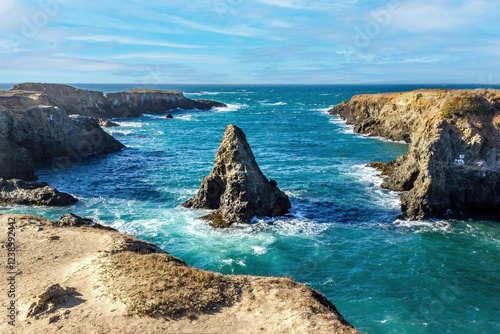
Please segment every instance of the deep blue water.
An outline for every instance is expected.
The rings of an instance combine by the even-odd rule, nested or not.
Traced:
[[[382,190],[376,172],[364,166],[371,161],[388,161],[406,153],[408,145],[385,141],[356,134],[337,117],[326,114],[328,108],[356,94],[411,90],[422,86],[218,86],[163,85],[150,88],[183,90],[188,97],[212,99],[227,103],[228,107],[207,112],[193,111],[174,111],[174,119],[166,119],[160,115],[145,115],[136,119],[117,120],[121,127],[106,130],[127,146],[123,151],[107,155],[93,155],[67,165],[62,161],[40,165],[37,173],[43,181],[79,197],[81,201],[69,208],[0,207],[0,213],[32,213],[54,219],[68,212],[86,216],[148,241],[153,241],[167,251],[194,266],[223,273],[287,276],[321,291],[355,327],[366,333],[500,333],[500,224],[495,222],[446,220],[419,222],[397,220],[400,194]],[[178,206],[197,192],[202,178],[209,173],[226,124],[234,123],[243,129],[264,175],[278,181],[278,186],[291,197],[293,218],[260,220],[254,224],[226,230],[216,230],[196,218],[207,212],[184,209]],[[110,92],[131,88],[135,85],[75,85],[79,87]],[[0,89],[9,89],[10,85],[0,85]]]

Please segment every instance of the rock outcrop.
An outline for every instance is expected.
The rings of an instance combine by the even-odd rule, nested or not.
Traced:
[[[17,178],[28,180],[36,180],[33,163],[39,161],[61,157],[72,159],[95,152],[100,153],[108,153],[121,150],[124,146],[102,129],[94,119],[80,116],[70,117],[58,107],[50,105],[47,95],[37,93],[16,91],[0,93],[0,177],[8,179]]]
[[[53,224],[62,227],[90,227],[109,230],[112,231],[117,231],[116,229],[96,223],[92,220],[88,218],[78,216],[72,213],[68,213],[59,217],[57,221]]]
[[[122,92],[103,94],[103,92],[80,89],[71,86],[58,84],[32,83],[22,83],[14,86],[13,90],[21,90],[41,93],[45,94],[49,103],[62,109],[69,115],[79,115],[105,119],[123,117],[137,117],[144,113],[163,113],[170,110],[179,109],[191,110],[189,109],[209,110],[214,107],[225,107],[223,103],[205,100],[193,100],[185,97],[181,91],[166,91],[147,89],[132,89]]]
[[[350,124],[354,125],[355,131],[383,137],[393,140],[403,140],[410,143],[408,154],[386,164],[380,163],[375,166],[383,169],[384,179],[382,187],[393,190],[406,192],[401,196],[401,206],[404,217],[408,219],[424,219],[441,216],[451,211],[455,213],[489,215],[499,219],[500,206],[500,90],[420,90],[403,93],[392,93],[354,96],[349,102],[344,102],[332,108],[329,112],[334,115],[339,115]]]
[[[215,227],[227,227],[236,222],[241,223],[248,223],[255,217],[273,217],[286,214],[291,207],[288,197],[277,187],[276,182],[270,182],[263,174],[257,164],[254,156],[242,130],[234,125],[228,125],[214,162],[214,168],[210,174],[203,179],[199,192],[192,198],[181,206],[197,209],[213,209],[217,211],[201,218],[210,220]]]
[[[66,206],[77,202],[77,199],[67,193],[61,192],[50,186],[46,182],[24,181],[17,179],[5,180],[7,179],[0,178],[0,203],[5,204],[37,205],[40,206]]]

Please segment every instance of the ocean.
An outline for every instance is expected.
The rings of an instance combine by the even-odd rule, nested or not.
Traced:
[[[182,90],[189,98],[217,100],[229,106],[209,111],[169,111],[175,118],[166,120],[162,115],[147,114],[138,118],[117,120],[120,126],[105,130],[127,146],[121,152],[105,155],[91,155],[68,163],[62,160],[40,164],[36,172],[40,180],[81,199],[74,206],[61,208],[0,206],[0,213],[31,213],[55,220],[62,214],[73,212],[155,244],[193,266],[226,274],[238,274],[286,276],[321,291],[350,323],[365,333],[500,333],[500,223],[491,221],[463,220],[403,221],[398,219],[400,194],[381,189],[377,172],[365,165],[374,161],[388,161],[406,153],[408,145],[357,134],[338,117],[327,114],[327,109],[356,94],[411,90],[418,88],[476,88],[472,86],[433,85],[306,86],[192,85],[89,85],[77,84],[79,88],[116,92],[135,87]],[[204,176],[208,175],[227,124],[235,124],[242,128],[263,173],[289,195],[292,205],[292,217],[259,220],[254,223],[225,230],[214,229],[198,218],[208,211],[184,209],[179,206],[196,193]],[[2,85],[0,89],[10,89],[11,85]]]

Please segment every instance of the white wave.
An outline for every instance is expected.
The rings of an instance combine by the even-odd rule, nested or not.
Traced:
[[[263,254],[267,253],[267,249],[265,247],[257,246],[251,246],[251,247],[256,255],[263,255]]]
[[[193,115],[189,114],[185,115],[174,117],[177,119],[188,121],[191,121],[193,119]]]
[[[128,135],[137,133],[135,129],[131,129],[127,130],[125,129],[121,129],[123,130],[112,130],[109,132],[111,136],[121,135],[127,136]]]
[[[166,114],[160,114],[162,115],[156,114],[143,114],[140,118],[157,119],[161,119],[165,118]]]
[[[228,112],[237,111],[243,108],[245,108],[249,106],[245,104],[227,104],[227,107],[214,107],[212,110],[216,112]]]
[[[185,95],[194,95],[198,96],[207,95],[211,95],[230,94],[247,94],[252,93],[245,90],[241,90],[243,91],[231,91],[213,92],[203,91],[191,93],[185,93]]]
[[[144,126],[145,125],[143,122],[137,121],[121,121],[123,122],[118,121],[115,123],[119,124],[119,126],[123,127],[127,127],[140,128]]]
[[[404,141],[396,141],[385,138],[378,136],[372,136],[369,134],[360,133],[356,133],[354,130],[354,126],[346,124],[346,121],[341,118],[340,116],[336,115],[332,115],[332,118],[330,118],[329,123],[339,125],[341,128],[340,132],[342,133],[349,134],[353,134],[360,138],[369,139],[374,139],[380,141],[393,143],[404,144],[408,144]]]
[[[320,108],[310,109],[313,111],[319,111],[323,114],[327,115],[331,115],[327,112],[333,107],[331,106],[329,107],[324,108]]]
[[[286,105],[289,103],[285,102],[281,102],[271,103],[265,102],[261,102],[261,105],[274,106]]]
[[[417,233],[426,232],[451,232],[452,225],[449,221],[441,220],[429,220],[425,221],[409,220],[403,220],[397,219],[393,224],[396,226],[404,228],[409,228],[413,230]]]
[[[370,188],[369,194],[374,202],[382,207],[389,208],[396,210],[400,209],[400,194],[396,192],[391,191],[380,188],[383,181],[383,178],[379,176],[379,172],[374,168],[363,165],[354,165],[350,167],[350,171],[345,174],[352,176],[359,182],[365,185]]]

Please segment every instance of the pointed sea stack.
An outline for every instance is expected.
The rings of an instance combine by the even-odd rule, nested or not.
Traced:
[[[263,174],[257,164],[254,156],[242,130],[233,124],[226,126],[224,137],[216,155],[212,172],[202,180],[199,192],[192,198],[181,205],[185,207],[196,209],[213,209],[217,211],[201,218],[211,221],[214,227],[228,227],[233,223],[249,223],[254,216],[261,217],[273,217],[287,214],[291,206],[287,195],[278,188],[275,181],[269,181]]]

